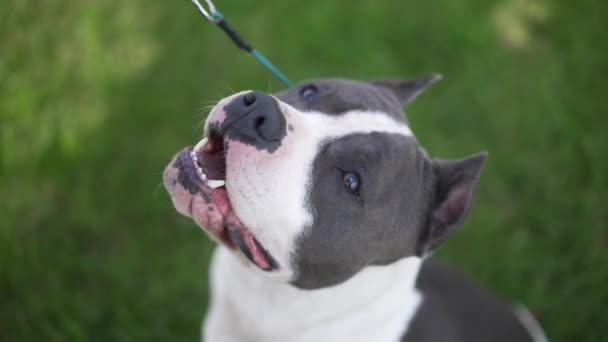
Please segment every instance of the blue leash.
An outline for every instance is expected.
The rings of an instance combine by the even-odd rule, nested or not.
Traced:
[[[249,53],[278,79],[285,85],[290,88],[293,84],[290,80],[260,52],[256,50],[239,35],[227,22],[221,13],[215,7],[211,0],[205,0],[209,8],[209,11],[200,4],[198,0],[191,0],[197,7],[200,12],[213,24],[222,29],[237,46],[239,48]]]

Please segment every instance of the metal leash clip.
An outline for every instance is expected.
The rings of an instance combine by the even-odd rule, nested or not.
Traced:
[[[206,3],[209,9],[209,11],[197,0],[191,0],[191,1],[198,9],[212,24],[217,25],[220,20],[222,20],[222,15],[219,13],[211,0],[205,0]]]

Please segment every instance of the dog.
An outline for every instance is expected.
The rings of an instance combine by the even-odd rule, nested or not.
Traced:
[[[409,125],[403,108],[441,76],[434,74],[413,80],[372,80],[322,79],[306,81],[273,95],[257,91],[244,91],[222,99],[211,111],[204,125],[204,138],[193,147],[186,147],[174,157],[164,171],[164,183],[178,212],[193,219],[219,246],[214,253],[210,274],[211,292],[208,313],[202,327],[204,340],[216,342],[249,341],[547,341],[543,331],[526,309],[508,304],[430,256],[465,221],[487,153],[479,153],[460,160],[431,159],[418,143]]]

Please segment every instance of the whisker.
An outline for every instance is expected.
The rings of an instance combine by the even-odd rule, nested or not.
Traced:
[[[197,125],[193,128],[192,134],[193,138],[199,137],[203,135],[204,133],[204,124],[205,120],[203,119],[201,124]]]
[[[162,188],[163,184],[162,180],[161,182],[160,180],[159,184],[158,184],[153,192],[153,198],[157,198],[159,190]]]
[[[224,82],[224,87],[226,87],[230,92],[231,93],[227,96],[229,96],[233,95],[237,93],[237,91],[236,91],[228,84]]]
[[[209,104],[207,105],[212,105],[216,103],[218,101],[210,100],[203,100],[205,101],[200,101],[200,104],[202,105]]]
[[[203,105],[197,109],[200,111],[209,111],[215,107],[216,103],[212,103],[214,104]]]

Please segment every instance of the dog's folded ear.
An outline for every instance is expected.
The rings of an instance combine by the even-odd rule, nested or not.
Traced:
[[[431,202],[427,224],[420,237],[416,253],[421,256],[433,251],[453,233],[459,225],[463,223],[467,216],[470,208],[473,194],[484,162],[488,153],[482,152],[461,160],[432,160],[432,166],[435,178],[434,197]]]
[[[427,88],[437,81],[441,79],[441,75],[436,73],[412,80],[391,79],[381,80],[371,80],[370,83],[387,89],[393,92],[397,97],[403,106],[404,106],[411,102]]]

